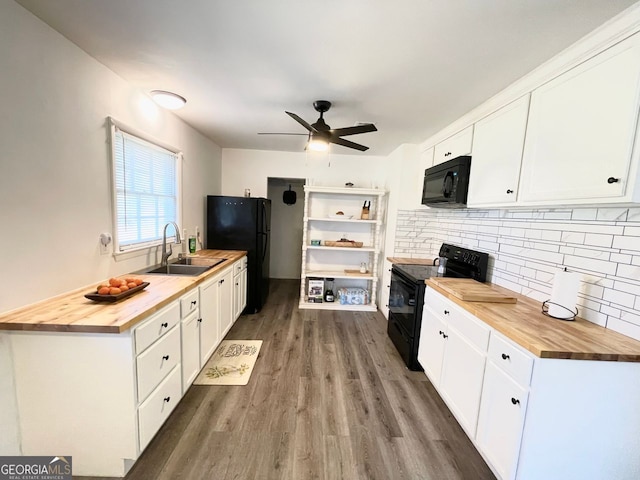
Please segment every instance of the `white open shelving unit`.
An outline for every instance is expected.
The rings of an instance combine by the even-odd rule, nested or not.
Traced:
[[[385,211],[385,190],[374,189],[315,186],[304,186],[305,196],[303,231],[302,264],[299,308],[313,309],[359,311],[377,311],[376,298],[380,249],[380,237]],[[333,288],[336,297],[334,302],[312,303],[307,300],[308,278],[334,279]],[[363,305],[341,305],[336,291],[341,287],[360,287],[368,290],[370,303]],[[361,248],[324,246],[325,241],[334,241],[344,238],[364,243]],[[361,220],[361,214],[364,202],[370,202],[369,219]],[[369,268],[366,274],[346,272],[359,270],[361,263],[366,263]],[[334,218],[338,211],[344,212],[344,218]],[[311,245],[311,240],[320,240],[321,245]]]

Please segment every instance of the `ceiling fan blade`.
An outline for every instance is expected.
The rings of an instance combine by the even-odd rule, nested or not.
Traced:
[[[333,137],[329,137],[329,142],[343,146],[361,151],[365,151],[369,149],[370,148],[338,137],[331,136]]]
[[[306,128],[308,130],[311,132],[318,132],[315,128],[300,117],[294,113],[289,112],[285,111],[285,113],[291,117]]]
[[[310,134],[306,133],[293,133],[273,132],[259,132],[256,134],[261,135],[288,135],[303,136],[307,136]]]
[[[378,131],[374,124],[364,124],[362,125],[357,125],[357,126],[341,128],[329,130],[330,133],[335,136],[345,136],[358,134],[371,132]]]

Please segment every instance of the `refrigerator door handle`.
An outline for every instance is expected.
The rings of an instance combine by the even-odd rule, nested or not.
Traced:
[[[261,263],[264,263],[264,261],[266,257],[267,248],[268,244],[268,234],[264,232],[262,232],[258,233],[263,236],[263,241],[262,256]]]

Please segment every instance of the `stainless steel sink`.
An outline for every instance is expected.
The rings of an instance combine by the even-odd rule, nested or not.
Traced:
[[[142,270],[136,273],[147,274],[178,275],[195,276],[199,275],[207,271],[226,260],[221,258],[212,258],[208,259],[187,257],[170,262],[167,266],[155,266]]]

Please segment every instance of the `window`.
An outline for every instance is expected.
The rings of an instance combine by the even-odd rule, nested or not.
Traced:
[[[161,243],[163,229],[167,222],[173,221],[179,224],[180,201],[179,186],[181,155],[160,145],[123,130],[123,127],[112,120],[112,150],[115,246],[115,254],[157,245]],[[169,228],[167,233],[175,235],[173,228]]]

